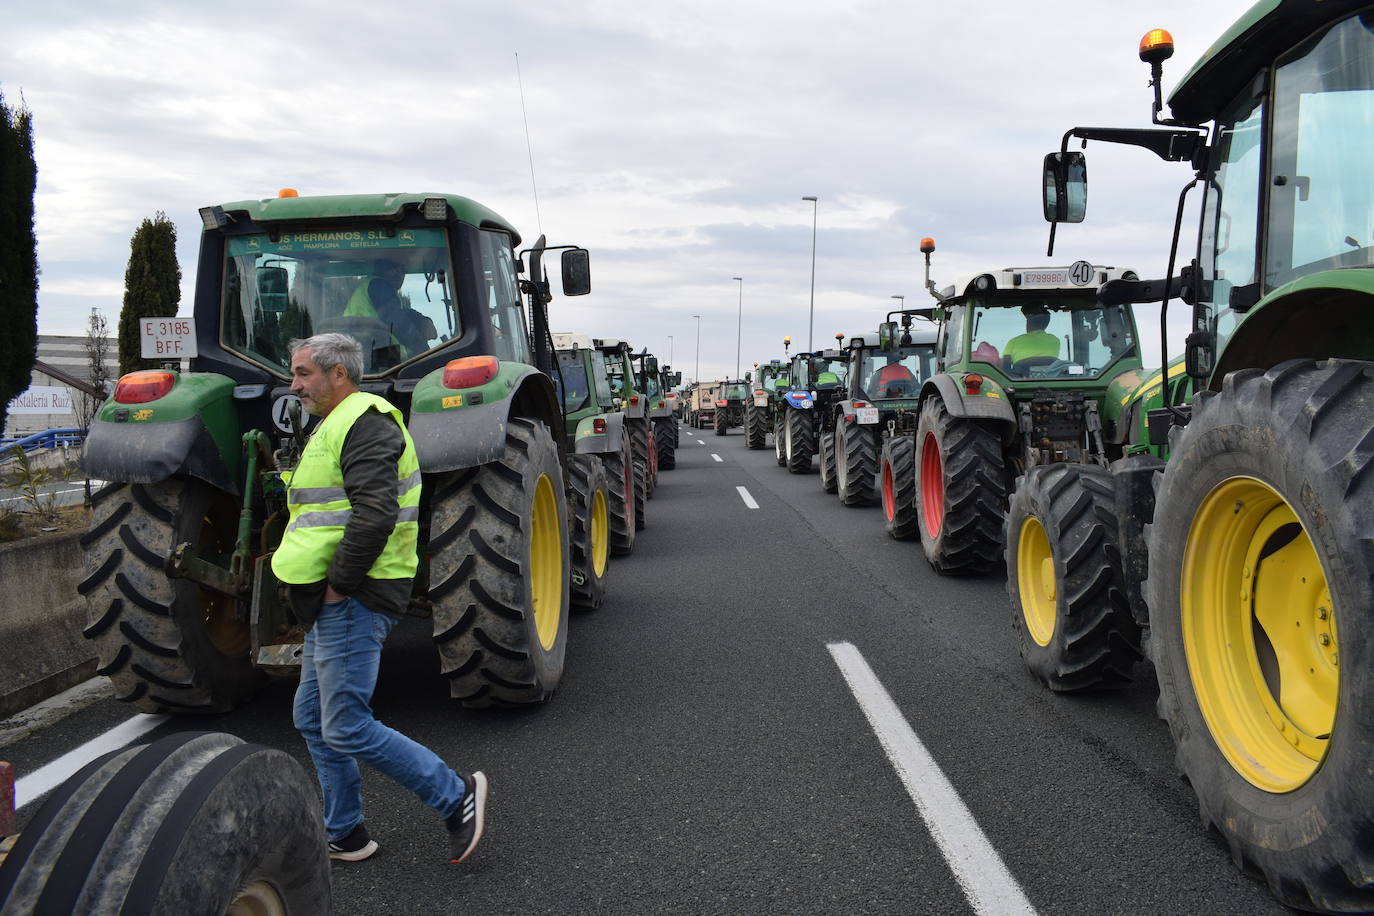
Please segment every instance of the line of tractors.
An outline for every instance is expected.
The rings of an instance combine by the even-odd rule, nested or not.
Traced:
[[[695,386],[676,407],[693,427],[742,428],[748,448],[774,447],[778,465],[818,477],[846,506],[880,505],[889,536],[916,541],[938,574],[1006,573],[1013,629],[1028,670],[1055,692],[1121,686],[1151,660],[1180,770],[1238,865],[1261,876],[1285,905],[1322,912],[1374,912],[1374,562],[1374,195],[1362,138],[1374,133],[1374,12],[1354,0],[1263,0],[1214,43],[1164,102],[1160,86],[1173,40],[1157,29],[1140,43],[1154,95],[1151,128],[1072,127],[1043,162],[1043,213],[1052,230],[1085,219],[1087,160],[1070,140],[1135,146],[1187,167],[1163,279],[1098,262],[987,270],[939,290],[929,277],[933,241],[922,241],[932,307],[889,312],[873,334],[837,335],[835,347],[759,362],[745,378]],[[453,696],[473,707],[546,701],[564,671],[569,607],[601,604],[609,555],[631,552],[660,470],[673,468],[677,435],[670,390],[681,377],[621,340],[550,332],[545,254],[558,249],[564,295],[591,290],[587,251],[540,241],[523,251],[517,229],[483,205],[455,195],[290,196],[205,207],[194,302],[198,353],[189,372],[146,370],[123,377],[89,429],[85,471],[106,481],[83,544],[89,636],[119,698],[146,712],[218,712],[247,701],[267,673],[292,673],[302,643],[267,563],[286,517],[281,479],[309,432],[289,391],[288,341],[331,330],[354,335],[366,352],[364,388],[402,409],[424,471],[419,573],[409,611],[430,624]],[[164,770],[180,811],[206,760],[266,761],[262,753],[191,741],[105,759],[56,792],[0,868],[5,913],[50,896],[82,909],[72,867],[87,869],[90,831],[149,801],[133,791]],[[281,889],[319,886],[283,872],[267,829],[264,854],[225,880],[217,911],[291,911]],[[1159,304],[1161,353],[1143,354],[1134,305]],[[1167,358],[1169,305],[1191,310],[1181,357]],[[358,292],[398,274],[404,279],[379,303]],[[161,878],[143,866],[128,873],[145,897]],[[197,845],[170,838],[149,845],[149,856]],[[189,830],[192,820],[169,818],[160,830]]]
[[[1165,278],[1143,279],[1130,269],[1091,262],[988,270],[939,290],[929,277],[934,241],[921,241],[932,307],[890,312],[875,333],[836,337],[836,347],[755,363],[742,422],[746,447],[765,448],[771,432],[778,464],[794,474],[818,469],[821,486],[847,506],[880,505],[889,536],[918,541],[931,568],[942,576],[1005,571],[1013,631],[1027,669],[1048,689],[1060,692],[1122,687],[1150,660],[1159,686],[1158,710],[1174,739],[1178,769],[1197,794],[1202,820],[1220,835],[1238,866],[1260,876],[1286,905],[1319,912],[1374,912],[1374,572],[1374,229],[1374,198],[1361,138],[1374,132],[1374,13],[1360,3],[1274,0],[1256,5],[1191,69],[1164,105],[1160,86],[1173,39],[1161,29],[1148,32],[1139,46],[1154,92],[1152,129],[1072,127],[1043,162],[1043,206],[1053,255],[1056,228],[1085,219],[1087,161],[1070,140],[1138,146],[1193,172],[1180,194]],[[1147,302],[1159,311],[1161,352],[1144,355],[1134,307]],[[1181,356],[1168,356],[1169,304],[1192,310]],[[1193,243],[1182,241],[1184,222],[1195,216],[1199,229]]]
[[[269,565],[287,514],[282,472],[292,467],[313,427],[289,388],[290,343],[323,332],[344,332],[363,344],[363,388],[402,410],[423,471],[418,572],[407,612],[430,626],[451,695],[467,707],[520,706],[548,700],[566,668],[569,608],[597,609],[605,598],[610,556],[632,553],[660,472],[674,468],[678,429],[667,400],[680,375],[622,339],[550,332],[545,255],[559,249],[563,293],[571,297],[591,291],[587,250],[538,242],[523,251],[518,230],[483,205],[456,195],[299,196],[289,189],[272,198],[204,207],[195,310],[198,354],[185,372],[172,365],[123,376],[91,425],[82,458],[87,474],[112,482],[96,494],[79,589],[90,605],[85,635],[96,644],[99,674],[109,678],[117,698],[146,713],[216,713],[248,702],[268,675],[297,675],[304,639]],[[143,912],[319,912],[329,908],[324,836],[302,841],[320,817],[309,779],[284,755],[221,736],[200,741],[169,740],[101,759],[53,794],[0,865],[0,912],[93,912],[114,899],[138,899]],[[188,805],[188,771],[230,759],[202,788],[208,798],[237,778],[248,781],[220,803],[226,810],[283,794],[262,783],[293,786],[280,811],[261,817],[260,848],[184,873],[176,868],[176,849],[213,844],[214,823],[180,822],[173,840],[146,831],[125,837],[116,824],[150,805]],[[142,874],[108,867],[109,857],[145,856]],[[112,838],[104,845],[81,841],[69,828],[80,821],[86,835]],[[51,908],[59,896],[75,909]]]

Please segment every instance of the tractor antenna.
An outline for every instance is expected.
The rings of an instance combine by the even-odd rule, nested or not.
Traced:
[[[521,105],[527,143],[527,151],[529,162],[533,195],[536,214],[536,222],[541,235],[543,234],[539,205],[532,150],[528,120],[523,89],[523,84],[519,62],[518,51],[515,55],[518,85],[521,101]]]

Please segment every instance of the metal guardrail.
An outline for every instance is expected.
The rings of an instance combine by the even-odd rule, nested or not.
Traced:
[[[24,437],[11,439],[6,438],[0,439],[0,458],[17,446],[28,452],[43,449],[74,446],[79,446],[83,441],[87,431],[83,428],[53,428]]]

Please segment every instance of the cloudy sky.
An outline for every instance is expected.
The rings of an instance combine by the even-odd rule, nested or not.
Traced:
[[[79,330],[93,307],[117,318],[130,236],[141,220],[161,209],[178,225],[184,314],[190,314],[201,206],[297,188],[303,194],[445,190],[480,200],[514,222],[525,236],[591,248],[594,292],[551,305],[554,329],[623,336],[696,375],[697,341],[702,378],[734,373],[740,323],[743,365],[780,355],[782,336],[808,341],[813,209],[801,196],[817,196],[814,340],[874,328],[897,294],[925,305],[918,239],[934,236],[936,282],[992,267],[1044,265],[1047,228],[1039,213],[1040,160],[1072,125],[1149,126],[1148,68],[1135,55],[1140,35],[1153,26],[1172,30],[1179,50],[1164,72],[1166,92],[1249,3],[1245,1],[1125,3],[1120,0],[834,0],[830,2],[585,0],[579,3],[280,1],[259,9],[203,3],[12,0],[1,13],[0,92],[33,111],[39,172],[40,330],[51,333]],[[1054,262],[1087,259],[1162,275],[1177,195],[1190,174],[1141,150],[1095,144],[1089,147],[1089,221],[1061,230]],[[516,56],[531,136],[527,148]]]

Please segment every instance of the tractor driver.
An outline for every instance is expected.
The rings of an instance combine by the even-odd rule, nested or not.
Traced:
[[[1042,306],[1024,306],[1022,311],[1026,318],[1026,333],[1017,336],[1008,341],[1001,354],[1003,368],[1010,370],[1015,363],[1032,358],[1042,358],[1057,359],[1060,352],[1060,341],[1055,335],[1046,331],[1050,321],[1050,313]]]
[[[910,396],[918,393],[913,390],[915,379],[909,368],[901,363],[902,355],[898,353],[888,353],[886,357],[886,365],[875,371],[864,391],[874,398]]]
[[[439,335],[432,321],[400,299],[399,292],[406,276],[405,266],[396,260],[384,259],[374,265],[374,276],[361,281],[352,294],[343,312],[344,317],[357,317],[378,319],[389,327],[393,344],[400,347],[403,358],[429,349],[430,342]]]

